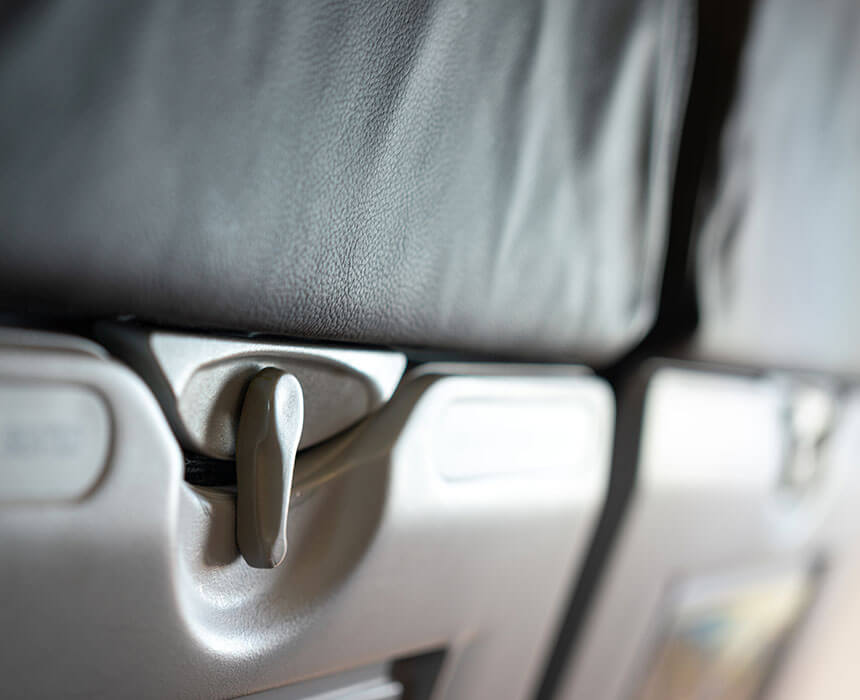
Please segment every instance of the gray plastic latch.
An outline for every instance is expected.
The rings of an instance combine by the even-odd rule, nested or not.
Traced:
[[[822,386],[798,384],[791,393],[784,415],[788,440],[785,461],[781,477],[781,485],[790,491],[798,493],[806,491],[821,479],[827,461],[826,456],[829,439],[834,429],[838,411],[837,399],[833,392]]]
[[[236,461],[237,479],[237,538],[240,551],[249,565],[256,568],[274,568],[283,561],[287,550],[286,527],[295,458],[302,432],[304,413],[302,388],[296,377],[275,368],[266,368],[257,374],[248,385],[241,411],[237,437]]]

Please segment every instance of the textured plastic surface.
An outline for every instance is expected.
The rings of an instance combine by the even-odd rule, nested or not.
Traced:
[[[398,352],[268,342],[165,332],[112,324],[99,324],[98,335],[109,347],[137,370],[154,390],[180,439],[188,449],[216,458],[229,459],[235,455],[235,439],[244,392],[251,378],[266,367],[273,367],[295,375],[304,389],[304,427],[299,448],[309,447],[347,428],[383,404],[391,397],[406,367],[406,357]]]
[[[54,349],[85,354],[95,357],[108,357],[105,349],[96,343],[81,337],[47,331],[21,328],[12,328],[0,327],[0,347],[13,347],[21,349],[39,350]]]
[[[648,382],[639,455],[639,471],[633,497],[577,649],[571,659],[557,697],[571,700],[627,698],[635,690],[661,627],[661,603],[671,584],[693,577],[730,574],[774,567],[808,568],[821,556],[838,563],[860,531],[856,502],[860,496],[860,475],[854,461],[860,447],[860,393],[851,394],[843,403],[840,417],[828,444],[826,461],[818,479],[802,490],[786,489],[783,479],[791,444],[786,415],[792,399],[791,382],[783,378],[735,376],[667,366],[657,370]]]
[[[182,482],[182,454],[153,395],[131,371],[116,362],[59,352],[0,353],[0,378],[22,382],[68,381],[88,386],[103,396],[114,418],[115,442],[105,475],[87,499],[70,505],[0,506],[0,596],[0,624],[11,643],[0,657],[0,678],[5,694],[114,697],[118,688],[132,688],[138,697],[224,697],[245,694],[433,649],[447,648],[434,698],[527,698],[600,507],[606,484],[613,414],[611,393],[602,381],[590,376],[536,377],[445,377],[442,369],[405,384],[379,413],[342,436],[298,456],[290,514],[290,547],[282,567],[266,571],[249,567],[238,553],[235,535],[235,497],[226,492],[191,488]],[[593,450],[533,477],[534,464],[469,480],[448,480],[444,461],[466,458],[455,450],[428,451],[428,446],[450,444],[450,429],[437,420],[451,401],[473,403],[469,420],[481,421],[487,407],[522,400],[548,398],[577,421],[586,405],[594,412]],[[511,437],[484,427],[481,438],[502,444]]]

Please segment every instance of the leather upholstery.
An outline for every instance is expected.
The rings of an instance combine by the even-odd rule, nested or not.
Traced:
[[[696,343],[698,357],[759,364],[860,372],[860,225],[860,5],[854,0],[827,0],[811,3],[800,0],[766,0],[756,6],[743,60],[738,93],[723,133],[714,197],[705,200],[696,261],[701,323]]]
[[[691,12],[685,0],[359,2],[111,3],[36,3],[8,16],[0,32],[0,153],[0,298],[5,309],[46,309],[95,316],[130,315],[162,323],[368,343],[605,361],[634,344],[653,320],[665,242],[674,159],[692,54]]]

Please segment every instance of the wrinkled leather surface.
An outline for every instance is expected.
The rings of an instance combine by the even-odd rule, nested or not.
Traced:
[[[15,14],[0,31],[0,153],[0,294],[5,308],[43,308],[95,315],[129,314],[157,322],[328,339],[552,357],[607,358],[641,337],[652,319],[664,250],[668,201],[691,52],[690,12],[683,0],[366,2],[338,3],[308,1],[285,3],[38,3]]]
[[[800,0],[769,0],[757,6],[747,43],[738,95],[724,133],[716,194],[706,209],[697,259],[701,320],[698,348],[701,354],[717,359],[860,372],[860,184],[860,5],[854,0],[827,0],[811,3]]]

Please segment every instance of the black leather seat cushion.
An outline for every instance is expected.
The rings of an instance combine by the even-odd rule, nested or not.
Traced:
[[[697,263],[701,321],[697,343],[700,356],[724,360],[860,372],[860,190],[860,5],[854,0],[766,0],[755,8],[743,59],[738,93],[723,135],[715,195],[706,207],[698,242]]]
[[[692,50],[690,8],[676,0],[417,2],[378,2],[109,3],[36,3],[9,16],[0,30],[0,154],[0,292],[6,309],[56,309],[94,316],[126,314],[173,325],[270,332],[310,338],[536,356],[604,360],[632,345],[652,322],[664,252],[671,181]]]

